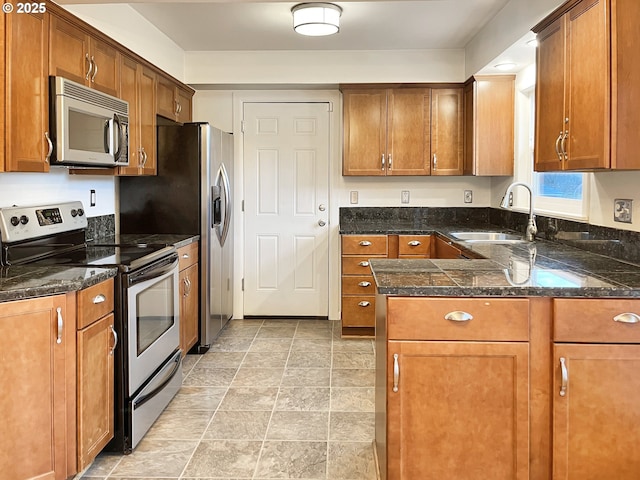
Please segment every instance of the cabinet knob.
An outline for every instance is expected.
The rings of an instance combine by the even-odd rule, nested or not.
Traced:
[[[358,303],[358,306],[362,307],[366,307],[370,306],[370,302],[366,301],[362,301]]]
[[[360,261],[358,265],[362,267],[367,267],[369,266],[369,262],[367,261]]]
[[[413,247],[422,245],[421,244],[421,242],[416,240],[415,240],[408,242],[408,245]]]
[[[365,288],[371,286],[371,282],[367,281],[366,281],[359,282],[358,286]]]

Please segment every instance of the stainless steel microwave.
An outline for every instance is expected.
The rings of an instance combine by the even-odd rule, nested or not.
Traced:
[[[49,157],[51,165],[57,165],[89,168],[94,167],[111,167],[128,165],[129,161],[129,123],[128,119],[129,109],[128,102],[61,77],[51,76],[50,81],[50,150]]]

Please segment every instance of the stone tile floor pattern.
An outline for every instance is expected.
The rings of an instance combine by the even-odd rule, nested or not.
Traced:
[[[372,443],[374,436],[374,344],[371,339],[341,339],[340,322],[317,320],[263,320],[252,319],[230,321],[209,351],[203,355],[188,355],[183,362],[184,376],[183,387],[130,456],[103,452],[83,475],[75,478],[99,480],[173,480],[177,479],[258,480],[277,479],[320,480],[376,480]]]

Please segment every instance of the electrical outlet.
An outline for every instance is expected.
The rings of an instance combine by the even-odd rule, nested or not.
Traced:
[[[353,204],[358,204],[358,191],[350,191],[350,203]]]
[[[408,204],[410,200],[410,192],[405,190],[401,192],[401,203],[406,204]]]
[[[633,200],[629,199],[614,199],[614,221],[624,223],[632,223],[632,208]]]
[[[509,192],[508,204],[510,208],[511,207],[513,206],[514,202],[513,192]]]
[[[473,199],[473,195],[472,190],[464,190],[464,203],[472,203]]]

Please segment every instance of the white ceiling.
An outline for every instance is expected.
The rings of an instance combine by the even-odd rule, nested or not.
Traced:
[[[162,0],[153,2],[113,0],[57,0],[63,4],[128,3],[185,51],[288,50],[371,50],[462,49],[510,0],[379,0],[367,1],[341,0],[333,2],[343,8],[340,33],[327,37],[307,37],[294,33],[292,26],[291,7],[301,2],[283,2],[271,0],[204,0],[200,1]],[[533,62],[533,53],[526,50],[514,52],[516,62],[529,63]]]

